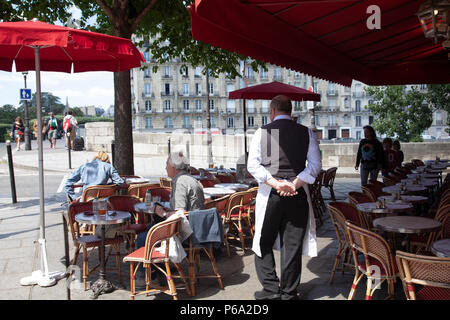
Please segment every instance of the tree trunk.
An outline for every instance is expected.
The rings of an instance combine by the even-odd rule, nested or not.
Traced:
[[[114,72],[115,104],[114,111],[114,129],[115,151],[114,149],[115,167],[120,175],[134,175],[134,155],[132,129],[131,95],[130,78],[130,71]]]

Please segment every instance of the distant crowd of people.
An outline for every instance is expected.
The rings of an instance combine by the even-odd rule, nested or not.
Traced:
[[[381,142],[377,139],[375,129],[371,126],[368,125],[364,127],[364,137],[360,142],[357,153],[355,168],[356,170],[360,169],[361,185],[367,184],[369,178],[376,181],[379,173],[381,171],[383,177],[388,175],[391,172],[404,161],[404,154],[401,149],[400,142],[387,137]]]
[[[47,138],[49,140],[51,149],[56,149],[56,141],[58,137],[58,132],[63,130],[65,138],[65,147],[68,148],[68,142],[70,136],[70,145],[73,150],[74,142],[76,135],[76,131],[78,127],[78,122],[74,116],[72,110],[69,110],[63,119],[62,124],[59,124],[53,112],[49,112],[49,119],[46,120],[42,119],[41,128],[42,126],[42,137],[43,139]],[[21,151],[20,145],[24,135],[25,128],[24,123],[21,117],[17,117],[12,125],[10,135],[16,143],[16,150]],[[33,126],[34,136],[37,140],[38,136],[38,124],[37,119],[35,119],[32,126]]]

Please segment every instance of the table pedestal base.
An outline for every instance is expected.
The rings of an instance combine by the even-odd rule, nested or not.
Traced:
[[[106,293],[110,293],[119,288],[113,284],[108,280],[100,278],[94,282],[91,286],[92,292],[91,299],[97,299],[99,295]]]

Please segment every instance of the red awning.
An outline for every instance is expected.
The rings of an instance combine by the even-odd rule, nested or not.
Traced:
[[[260,99],[269,100],[273,98],[278,95],[284,95],[288,96],[291,100],[298,101],[320,101],[321,99],[319,94],[294,86],[275,81],[274,82],[266,83],[258,85],[248,87],[233,91],[229,92],[229,99]]]
[[[369,85],[382,85],[428,83],[450,83],[450,63],[447,51],[443,49],[442,44],[434,44],[432,40],[425,38],[416,14],[420,6],[425,0],[256,0],[196,0],[195,5],[190,8],[193,38],[198,40],[263,61],[295,70],[347,86],[355,79]],[[381,29],[370,30],[367,26],[367,21],[372,13],[367,13],[367,8],[372,5],[377,5],[381,10]]]

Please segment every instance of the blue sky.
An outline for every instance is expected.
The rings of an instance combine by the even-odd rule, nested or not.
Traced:
[[[114,97],[113,72],[91,72],[75,73],[71,74],[54,72],[41,72],[41,91],[46,92],[50,92],[54,95],[60,97],[62,103],[66,103],[66,96],[71,107],[93,105],[107,109],[110,105],[114,104]],[[19,96],[20,89],[24,87],[24,79],[21,72],[16,72],[14,68],[12,72],[8,72],[0,71],[0,106],[7,104],[11,104],[17,107],[20,103]],[[27,87],[32,89],[33,94],[36,89],[36,76],[34,71],[29,71],[27,78]],[[72,10],[73,18],[80,18],[80,12],[75,6]]]

